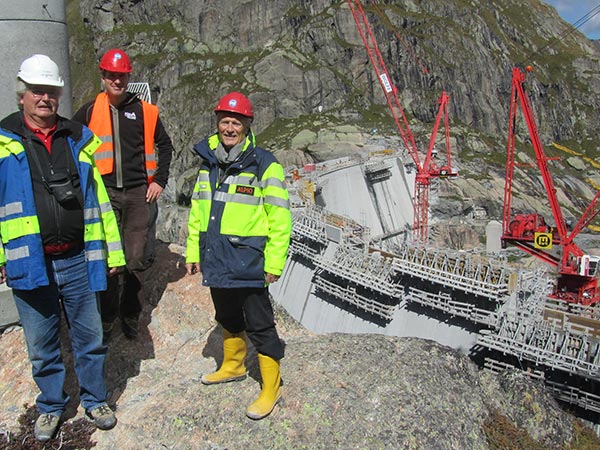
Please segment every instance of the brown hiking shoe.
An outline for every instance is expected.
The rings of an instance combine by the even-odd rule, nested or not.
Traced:
[[[112,429],[116,425],[117,421],[116,417],[113,411],[106,405],[102,405],[87,412],[88,417],[90,417],[94,422],[98,429],[107,430]]]
[[[60,416],[49,414],[41,414],[38,418],[35,423],[34,430],[34,435],[37,440],[41,442],[45,442],[51,439],[54,435],[58,427],[59,423]]]

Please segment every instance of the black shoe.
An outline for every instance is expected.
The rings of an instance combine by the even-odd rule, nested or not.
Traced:
[[[106,344],[109,340],[111,336],[114,324],[113,322],[102,322],[103,334],[103,344]]]
[[[138,334],[138,318],[122,318],[122,329],[124,334],[127,338],[132,340],[137,338]]]

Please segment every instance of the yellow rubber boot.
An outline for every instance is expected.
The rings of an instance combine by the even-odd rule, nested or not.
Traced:
[[[242,380],[246,378],[247,372],[244,362],[246,356],[247,350],[246,342],[244,333],[233,334],[224,329],[223,334],[223,362],[220,368],[215,372],[203,375],[201,379],[202,383],[207,385]]]
[[[262,354],[258,354],[258,359],[260,371],[262,379],[262,389],[259,396],[247,409],[246,414],[249,418],[257,420],[266,417],[271,413],[281,397],[280,386],[281,382],[280,371],[280,365],[279,361]]]

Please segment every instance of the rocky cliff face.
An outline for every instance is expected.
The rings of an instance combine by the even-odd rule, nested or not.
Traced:
[[[181,246],[160,244],[155,262],[147,274],[151,294],[144,308],[140,337],[133,343],[118,333],[110,342],[106,366],[111,405],[116,408],[119,423],[112,431],[100,432],[90,427],[84,428],[94,449],[148,450],[169,449],[177,450],[258,449],[406,449],[421,450],[522,448],[527,449],[590,449],[599,443],[589,434],[586,442],[574,418],[562,410],[542,386],[517,373],[507,372],[499,376],[479,371],[467,356],[430,341],[377,335],[357,335],[335,334],[316,336],[305,330],[282,311],[276,310],[278,329],[286,344],[286,356],[282,361],[283,401],[268,418],[255,423],[245,417],[244,410],[260,391],[255,351],[251,348],[247,361],[250,377],[242,382],[206,387],[199,382],[201,374],[213,370],[222,359],[221,332],[213,320],[214,311],[206,289],[200,286],[199,276],[185,276]],[[73,399],[60,434],[44,447],[32,440],[30,423],[21,434],[16,419],[25,412],[24,404],[33,405],[37,391],[31,379],[22,330],[17,328],[0,336],[0,445],[1,449],[90,448],[73,439],[72,429],[82,429],[80,422],[83,412],[77,406],[77,387],[71,366],[65,388]],[[70,351],[65,348],[66,364],[71,364]]]
[[[114,0],[68,1],[75,105],[91,98],[98,85],[96,61],[105,49],[115,46],[125,48],[134,59],[134,80],[149,81],[153,95],[178,151],[165,199],[173,210],[175,202],[186,203],[194,173],[191,145],[214,129],[212,109],[221,95],[232,89],[248,93],[257,112],[254,128],[262,145],[274,151],[284,164],[301,164],[312,159],[328,159],[374,143],[391,148],[403,147],[348,6],[345,1],[194,1],[190,0],[133,2]],[[474,203],[483,205],[490,211],[501,211],[511,70],[515,64],[530,64],[535,68],[527,85],[544,143],[562,142],[592,158],[599,152],[597,113],[600,103],[600,81],[598,65],[600,54],[595,45],[560,19],[554,10],[537,0],[451,1],[400,0],[377,3],[384,16],[377,15],[373,7],[366,8],[379,46],[421,149],[426,146],[441,90],[450,93],[454,162],[462,178],[442,189],[444,197],[433,197],[434,220],[447,220]],[[590,164],[573,165],[564,161],[554,166],[569,214],[577,217],[596,189],[580,181],[596,174]],[[525,171],[519,199],[524,207],[549,212],[537,174]],[[165,213],[163,222],[171,224],[161,237],[169,239],[181,235],[175,218]],[[525,125],[520,125],[519,132],[527,142]]]
[[[160,245],[157,261],[148,274],[152,294],[144,310],[144,329],[134,345],[118,335],[110,345],[106,375],[120,422],[113,431],[91,435],[98,449],[353,448],[453,449],[458,448],[496,449],[527,441],[531,448],[562,448],[577,441],[575,423],[540,386],[511,372],[498,377],[480,372],[466,356],[429,341],[370,335],[312,335],[278,310],[278,327],[288,347],[283,363],[284,401],[266,421],[249,422],[242,413],[258,392],[258,372],[252,352],[248,359],[251,377],[243,382],[212,388],[199,384],[201,373],[213,370],[220,360],[220,330],[215,326],[210,298],[197,279],[183,276],[181,247]],[[91,99],[98,86],[97,59],[108,47],[124,47],[134,59],[136,81],[148,81],[178,151],[161,212],[161,237],[168,242],[184,242],[186,213],[176,202],[185,203],[195,171],[189,148],[214,127],[212,109],[221,95],[232,89],[248,92],[257,112],[254,126],[260,141],[288,164],[331,157],[369,146],[401,146],[346,2],[340,1],[179,0],[169,1],[72,0],[68,2],[75,106]],[[537,1],[436,1],[402,0],[380,3],[392,27],[370,14],[377,39],[419,142],[426,142],[441,89],[450,92],[456,163],[464,177],[441,185],[434,193],[436,216],[448,218],[476,200],[497,211],[502,198],[505,133],[511,68],[517,63],[532,63],[536,70],[529,87],[544,139],[564,141],[594,157],[597,151],[598,51],[580,33],[566,34],[568,27],[553,10]],[[0,447],[14,437],[23,403],[33,404],[35,393],[20,329],[0,336]],[[592,191],[582,180],[594,171],[576,160],[561,167],[565,175],[557,185],[568,192],[560,197],[576,211]],[[530,175],[520,198],[524,206],[544,207],[532,192],[539,192],[540,182]],[[76,401],[77,389],[71,374],[67,388]],[[73,405],[67,416],[75,420],[83,414]],[[418,56],[415,60],[402,41]]]

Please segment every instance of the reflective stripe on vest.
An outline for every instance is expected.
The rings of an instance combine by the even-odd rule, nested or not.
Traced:
[[[267,204],[280,207],[282,208],[289,209],[290,205],[289,200],[283,199],[279,197],[271,196],[265,196],[264,201]]]
[[[27,246],[23,246],[13,249],[5,249],[5,254],[7,259],[11,260],[15,260],[29,257],[30,253],[29,252],[29,247]]]
[[[89,251],[86,251],[85,256],[86,254],[86,260],[89,261],[102,261],[106,259],[106,254],[104,250],[93,250]]]
[[[11,240],[19,238],[27,235],[38,234],[40,231],[39,222],[37,216],[22,216],[11,219],[0,221],[0,234],[5,243]]]
[[[8,204],[3,207],[0,207],[0,219],[2,219],[6,217],[14,214],[18,214],[23,212],[23,207],[22,202],[15,202]]]
[[[113,133],[108,95],[104,91],[97,96],[94,104],[90,121],[88,127],[101,139],[102,145],[95,151],[94,158],[99,172],[103,175],[112,173],[114,164],[114,150]],[[153,181],[157,166],[157,162],[154,147],[154,138],[159,112],[156,106],[141,100],[143,112],[144,126],[144,141],[145,165],[149,183]]]
[[[259,205],[263,203],[263,197],[245,195],[243,194],[231,194],[219,191],[217,191],[214,196],[214,201],[215,201],[244,204],[249,205]]]
[[[197,191],[199,192],[194,192],[192,195],[192,200],[210,200],[211,198],[211,192],[209,191]]]
[[[84,220],[87,221],[98,219],[100,216],[98,208],[93,207],[95,208],[85,208],[84,211]]]
[[[262,187],[260,183],[255,175],[240,175],[236,176],[228,176],[224,183],[233,184],[240,184],[254,186],[258,187]]]
[[[122,251],[122,248],[121,241],[116,241],[118,242],[106,242],[107,247],[109,252],[116,251]]]
[[[276,188],[284,189],[286,188],[285,184],[283,181],[279,179],[274,177],[272,177],[262,180],[260,184],[263,189],[267,188],[269,186],[278,187]]]

